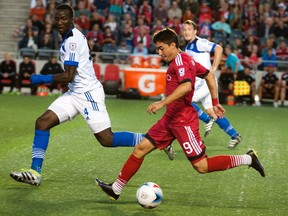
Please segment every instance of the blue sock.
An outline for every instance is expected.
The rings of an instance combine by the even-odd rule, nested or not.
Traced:
[[[221,129],[223,129],[231,138],[235,138],[238,134],[239,133],[235,130],[226,117],[222,117],[224,118],[219,118],[215,121]]]
[[[41,173],[41,170],[43,161],[48,144],[49,141],[50,131],[36,130],[35,129],[34,139],[32,149],[32,162],[31,169],[35,170],[40,173]]]
[[[141,141],[145,134],[129,132],[114,132],[112,147],[132,147],[136,145]]]
[[[204,122],[207,123],[210,121],[211,117],[200,109],[200,108],[196,103],[192,102],[192,106],[194,107],[198,114],[198,118]]]

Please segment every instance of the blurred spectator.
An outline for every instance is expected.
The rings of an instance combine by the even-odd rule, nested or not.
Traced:
[[[285,23],[288,22],[288,11],[286,11],[286,6],[284,2],[280,2],[277,6],[277,10],[274,14],[274,18],[276,23],[278,23],[279,19],[283,19],[283,20]]]
[[[238,5],[231,5],[229,11],[228,20],[229,24],[232,29],[242,29],[242,15],[240,7],[242,6]],[[240,2],[236,0],[235,2]]]
[[[199,6],[200,8],[198,1],[196,0],[186,0],[182,2],[182,11],[185,11],[188,7],[191,11],[191,12],[194,16],[199,13]],[[183,19],[182,19],[183,21],[185,20]]]
[[[278,60],[280,60],[287,61],[288,59],[288,47],[287,42],[284,38],[282,39],[281,39],[280,43],[277,48],[276,51],[276,56]]]
[[[265,4],[259,4],[259,15],[258,22],[263,22],[265,17],[267,16],[269,17],[273,17],[274,14],[272,8],[271,9],[271,4],[267,2],[263,3]]]
[[[92,37],[87,37],[88,45],[90,49],[90,52],[102,52],[102,46],[100,46],[96,43]]]
[[[111,0],[110,4],[111,4],[109,8],[109,13],[111,13],[115,15],[115,14],[119,16],[119,18],[122,14],[122,1],[120,0]]]
[[[253,46],[252,44],[252,49],[250,55],[245,57],[245,63],[250,67],[254,69],[257,69],[258,66],[261,65],[262,61],[261,55],[258,49],[258,46],[254,44]]]
[[[149,1],[147,0],[143,0],[142,5],[140,6],[138,15],[142,16],[145,20],[148,25],[150,26],[151,24],[152,8],[149,4]]]
[[[132,51],[132,46],[128,46],[126,42],[126,40],[122,40],[119,46],[118,46],[116,51],[118,55],[118,62],[121,64],[128,64],[129,60],[129,57]]]
[[[268,38],[270,34],[274,32],[275,28],[274,24],[273,23],[273,18],[269,17],[270,16],[265,16],[263,22],[259,23],[257,30],[258,30],[258,37],[261,38]]]
[[[109,1],[110,2],[109,0],[94,0],[93,2],[94,10],[99,11],[97,12],[103,11],[107,16],[109,9],[110,5]]]
[[[117,40],[113,34],[112,34],[110,26],[106,26],[104,29],[103,39],[103,43],[106,44],[111,44],[115,45],[117,44]]]
[[[141,26],[140,29],[140,31],[138,35],[134,35],[134,37],[133,42],[134,46],[138,46],[137,45],[140,41],[144,44],[142,45],[148,49],[150,48],[151,42],[151,37],[150,35],[146,30],[145,26]]]
[[[121,25],[121,29],[123,29],[123,28],[126,24],[130,24],[128,25],[132,27],[130,28],[134,27],[133,23],[136,21],[132,20],[132,18],[130,14],[128,12],[127,14],[123,14],[123,19],[120,21]]]
[[[36,6],[37,2],[37,0],[31,0],[30,4],[30,8],[34,8]],[[42,3],[44,7],[47,7],[47,3],[46,0],[42,0]]]
[[[44,75],[51,74],[58,74],[63,72],[63,70],[60,63],[57,62],[57,56],[55,55],[51,55],[49,60],[45,63],[40,71],[40,74]],[[47,86],[52,93],[53,89],[59,89],[59,88],[57,83],[53,83],[48,85]],[[61,84],[61,88],[67,90],[67,84]]]
[[[38,42],[39,44],[38,37],[38,31],[33,31],[32,29],[28,29],[26,34],[20,42],[19,40],[19,49],[24,48],[29,48],[35,51],[36,52],[38,48]]]
[[[257,37],[259,36],[258,31],[259,25],[257,24],[257,20],[255,19],[256,20],[251,20],[245,19],[245,23],[243,27],[245,38],[249,37],[249,35],[254,35],[252,36]]]
[[[55,11],[56,5],[55,1],[50,1],[47,6],[46,9],[46,15],[48,15],[53,16]]]
[[[117,24],[118,25],[116,21],[115,22],[115,18],[114,15],[110,14],[109,14],[107,19],[105,23],[104,24],[104,28],[107,26],[109,26],[111,30],[111,32],[117,32],[117,26],[118,28]]]
[[[124,27],[123,29],[122,27],[122,30],[119,37],[120,37],[120,41],[126,40],[127,45],[133,46],[133,32],[132,28],[129,24],[125,24]]]
[[[220,20],[221,21],[217,21],[212,24],[212,28],[215,32],[214,36],[218,34],[216,33],[223,34],[227,37],[227,36],[231,34],[231,29],[229,25],[229,24],[226,23],[226,19],[223,15]]]
[[[219,0],[219,7],[215,9],[214,10],[214,15],[213,17],[215,22],[220,21],[222,17],[225,17],[226,20],[228,20],[229,14],[229,5],[226,0]]]
[[[30,16],[31,19],[34,27],[35,25],[37,27],[39,32],[43,30],[44,26],[44,25],[43,21],[38,20],[37,15],[36,14],[32,14],[34,15]]]
[[[243,12],[244,18],[247,18],[249,20],[257,20],[258,17],[257,6],[255,2],[256,1],[251,0],[247,0],[249,1],[244,2]]]
[[[286,37],[287,39],[288,35],[288,28],[287,23],[286,25],[283,19],[279,19],[278,22],[275,27],[273,33],[275,34],[276,38],[283,37],[285,38]]]
[[[184,13],[181,19],[183,23],[185,20],[194,20],[195,15],[194,15],[189,7],[185,9],[184,12]]]
[[[164,26],[161,19],[157,19],[154,26],[153,25],[152,32],[154,33],[158,31],[163,29],[164,27]]]
[[[232,72],[234,75],[234,79],[236,79],[237,75],[238,74],[243,73],[244,68],[243,67],[239,59],[235,53],[233,53],[233,51],[230,45],[227,45],[225,48],[225,53],[227,57],[225,64],[226,68],[229,67],[230,67]]]
[[[83,12],[82,14],[81,12],[80,17],[76,18],[74,22],[75,22],[75,24],[80,28],[78,28],[85,36],[87,33],[90,29],[90,21],[89,17],[87,17]]]
[[[278,107],[279,91],[279,80],[276,74],[274,73],[275,69],[274,65],[272,64],[270,64],[264,69],[268,71],[262,76],[259,87],[257,92],[258,92],[259,101],[255,101],[257,106],[261,106],[262,99],[265,98],[270,98],[274,99],[274,103],[273,104],[276,109]]]
[[[288,72],[284,72],[281,76],[280,85],[280,94],[281,106],[284,107],[284,102],[285,102],[288,89]]]
[[[51,34],[47,33],[45,33],[44,36],[40,37],[39,46],[38,44],[39,49],[46,49],[53,50],[55,49],[55,45],[52,36],[51,38]]]
[[[166,23],[168,16],[168,11],[164,4],[165,4],[164,2],[160,1],[159,1],[157,6],[155,8],[154,6],[153,13],[152,12],[154,21],[156,20],[160,20],[165,23]]]
[[[236,79],[238,81],[246,81],[248,84],[250,88],[250,93],[249,95],[245,95],[236,97],[236,103],[238,103],[242,104],[244,102],[244,98],[248,96],[249,100],[249,102],[251,105],[255,105],[255,101],[254,100],[256,93],[256,87],[255,78],[252,72],[251,71],[251,66],[250,68],[249,66],[244,68],[244,72],[238,75]]]
[[[103,34],[99,27],[99,24],[98,23],[94,23],[94,24],[91,31],[90,31],[86,34],[86,38],[91,39],[93,39],[94,43],[93,47],[89,47],[94,50],[95,50],[95,49],[99,51],[100,51],[104,41],[103,40]]]
[[[19,80],[18,78],[19,86],[19,92],[21,92],[21,88],[22,88],[24,84],[23,82],[24,80],[28,81],[28,85],[27,83],[25,83],[25,87],[29,87],[31,95],[36,95],[37,91],[37,86],[32,85],[30,82],[30,75],[36,73],[35,64],[30,58],[29,56],[23,56],[23,60],[19,65]]]
[[[170,19],[167,23],[167,26],[172,29],[178,34],[182,33],[181,32],[181,28],[182,26],[181,21],[176,15],[171,21]]]
[[[87,8],[85,0],[79,0],[77,6],[74,11],[74,16],[75,18],[79,18],[81,14],[83,14],[87,17],[90,18],[91,14],[89,10]]]
[[[267,51],[262,52],[262,59],[263,63],[262,66],[265,71],[265,67],[273,65],[271,66],[276,67],[277,67],[277,60],[276,55],[277,54],[273,53],[273,48],[269,47],[268,49],[267,47]]]
[[[105,18],[102,16],[97,12],[93,12],[91,15],[90,22],[90,28],[92,28],[96,22],[99,26],[99,28],[102,32],[104,29]]]
[[[52,49],[56,49],[58,44],[58,32],[54,29],[53,28],[52,23],[47,22],[45,25],[44,29],[40,32],[39,33],[38,38],[39,44],[38,42],[39,48],[44,47]],[[49,37],[46,36],[49,35]],[[50,40],[47,40],[48,39]]]
[[[198,13],[199,21],[199,25],[203,24],[201,23],[203,22],[207,19],[211,21],[212,21],[212,11],[210,7],[208,5],[206,1],[207,0],[202,0],[201,3],[199,10],[199,15]]]
[[[247,56],[247,57],[251,55],[253,45],[258,45],[256,37],[254,35],[250,34],[246,40],[244,41],[242,51],[243,56]]]
[[[140,34],[140,30],[142,27],[146,29],[146,33],[150,34],[150,28],[146,25],[145,24],[144,19],[142,17],[138,17],[137,20],[137,24],[133,29],[133,33],[135,38],[136,37]]]
[[[37,16],[37,20],[39,21],[43,21],[44,19],[44,17],[46,12],[46,8],[47,7],[43,6],[42,0],[36,0],[36,5],[32,8],[30,10],[30,16],[35,15]]]
[[[137,46],[134,47],[133,52],[134,55],[141,55],[143,56],[148,55],[148,49],[144,46],[142,41],[139,41],[137,45]]]
[[[11,80],[10,91],[8,92],[12,92],[13,90],[14,85],[15,87],[17,77],[16,68],[16,63],[13,59],[12,61],[11,53],[6,53],[4,56],[4,60],[1,62],[0,67],[0,79],[7,79]],[[0,93],[2,93],[3,89],[2,83],[0,81]]]
[[[199,35],[200,37],[211,38],[212,36],[212,30],[213,32],[212,28],[211,21],[210,19],[206,19],[200,24],[199,29]]]
[[[26,20],[26,24],[15,30],[14,34],[12,35],[16,38],[23,38],[27,33],[28,29],[33,29],[31,30],[36,31],[38,32],[39,30],[37,26],[34,26],[31,18],[27,18]]]
[[[123,7],[122,8],[123,10],[123,14],[129,13],[130,14],[134,14],[136,18],[137,10],[136,4],[135,6],[132,0],[125,0],[123,3]]]
[[[173,0],[175,1],[172,1],[172,5],[171,6],[168,10],[168,20],[173,20],[174,17],[178,17],[180,21],[182,17],[182,11],[179,7],[177,1]]]

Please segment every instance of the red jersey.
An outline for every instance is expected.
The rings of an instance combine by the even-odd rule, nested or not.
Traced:
[[[206,76],[209,71],[204,67],[198,63],[194,61],[194,59],[184,52],[180,52],[173,61],[172,60],[167,70],[166,77],[166,96],[170,95],[181,83],[187,82],[191,82],[192,90],[183,97],[178,99],[167,105],[166,111],[165,115],[171,120],[171,123],[175,123],[185,125],[198,118],[197,114],[195,110],[191,104],[191,102],[194,92],[195,77],[198,76],[202,78]]]

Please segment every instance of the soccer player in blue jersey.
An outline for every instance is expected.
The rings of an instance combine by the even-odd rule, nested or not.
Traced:
[[[214,122],[222,129],[231,137],[228,147],[231,148],[235,148],[239,144],[242,139],[240,134],[235,130],[226,117],[221,118],[217,118],[216,114],[214,113],[210,94],[205,80],[198,78],[196,78],[194,95],[192,99],[192,104],[198,113],[198,118],[206,123],[205,128],[205,136],[207,136],[211,130]],[[216,71],[221,60],[223,49],[221,46],[206,39],[199,38],[197,35],[197,27],[196,23],[190,20],[186,20],[183,24],[182,31],[185,39],[188,43],[185,49],[185,51],[188,55],[192,56],[195,60],[206,68],[212,73]],[[203,112],[196,103],[201,102],[207,113]],[[214,53],[214,59],[212,65],[210,59],[210,53]]]
[[[58,30],[62,37],[62,42],[60,50],[60,58],[63,64],[63,73],[52,75],[47,75],[33,74],[30,78],[32,84],[53,83],[69,83],[69,91],[64,94],[55,100],[41,116],[36,120],[34,138],[32,149],[32,164],[30,170],[19,172],[13,172],[9,175],[17,181],[37,186],[40,185],[42,178],[41,173],[42,165],[45,153],[48,146],[50,134],[50,129],[60,124],[73,119],[76,115],[81,114],[92,132],[98,141],[105,147],[133,146],[141,141],[143,134],[127,132],[112,132],[110,120],[105,103],[105,96],[103,88],[100,81],[96,77],[94,73],[92,58],[90,56],[90,52],[87,41],[84,35],[73,26],[74,13],[73,9],[67,4],[60,4],[55,11],[55,23]]]

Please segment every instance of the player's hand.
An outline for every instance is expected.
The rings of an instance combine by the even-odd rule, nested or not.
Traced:
[[[162,101],[158,102],[155,102],[149,105],[146,111],[148,112],[146,113],[152,114],[156,114],[158,110],[160,110],[163,106],[164,105],[160,102]]]
[[[225,110],[222,106],[221,104],[217,104],[216,106],[213,106],[213,109],[216,115],[220,118],[224,117],[226,111]]]

